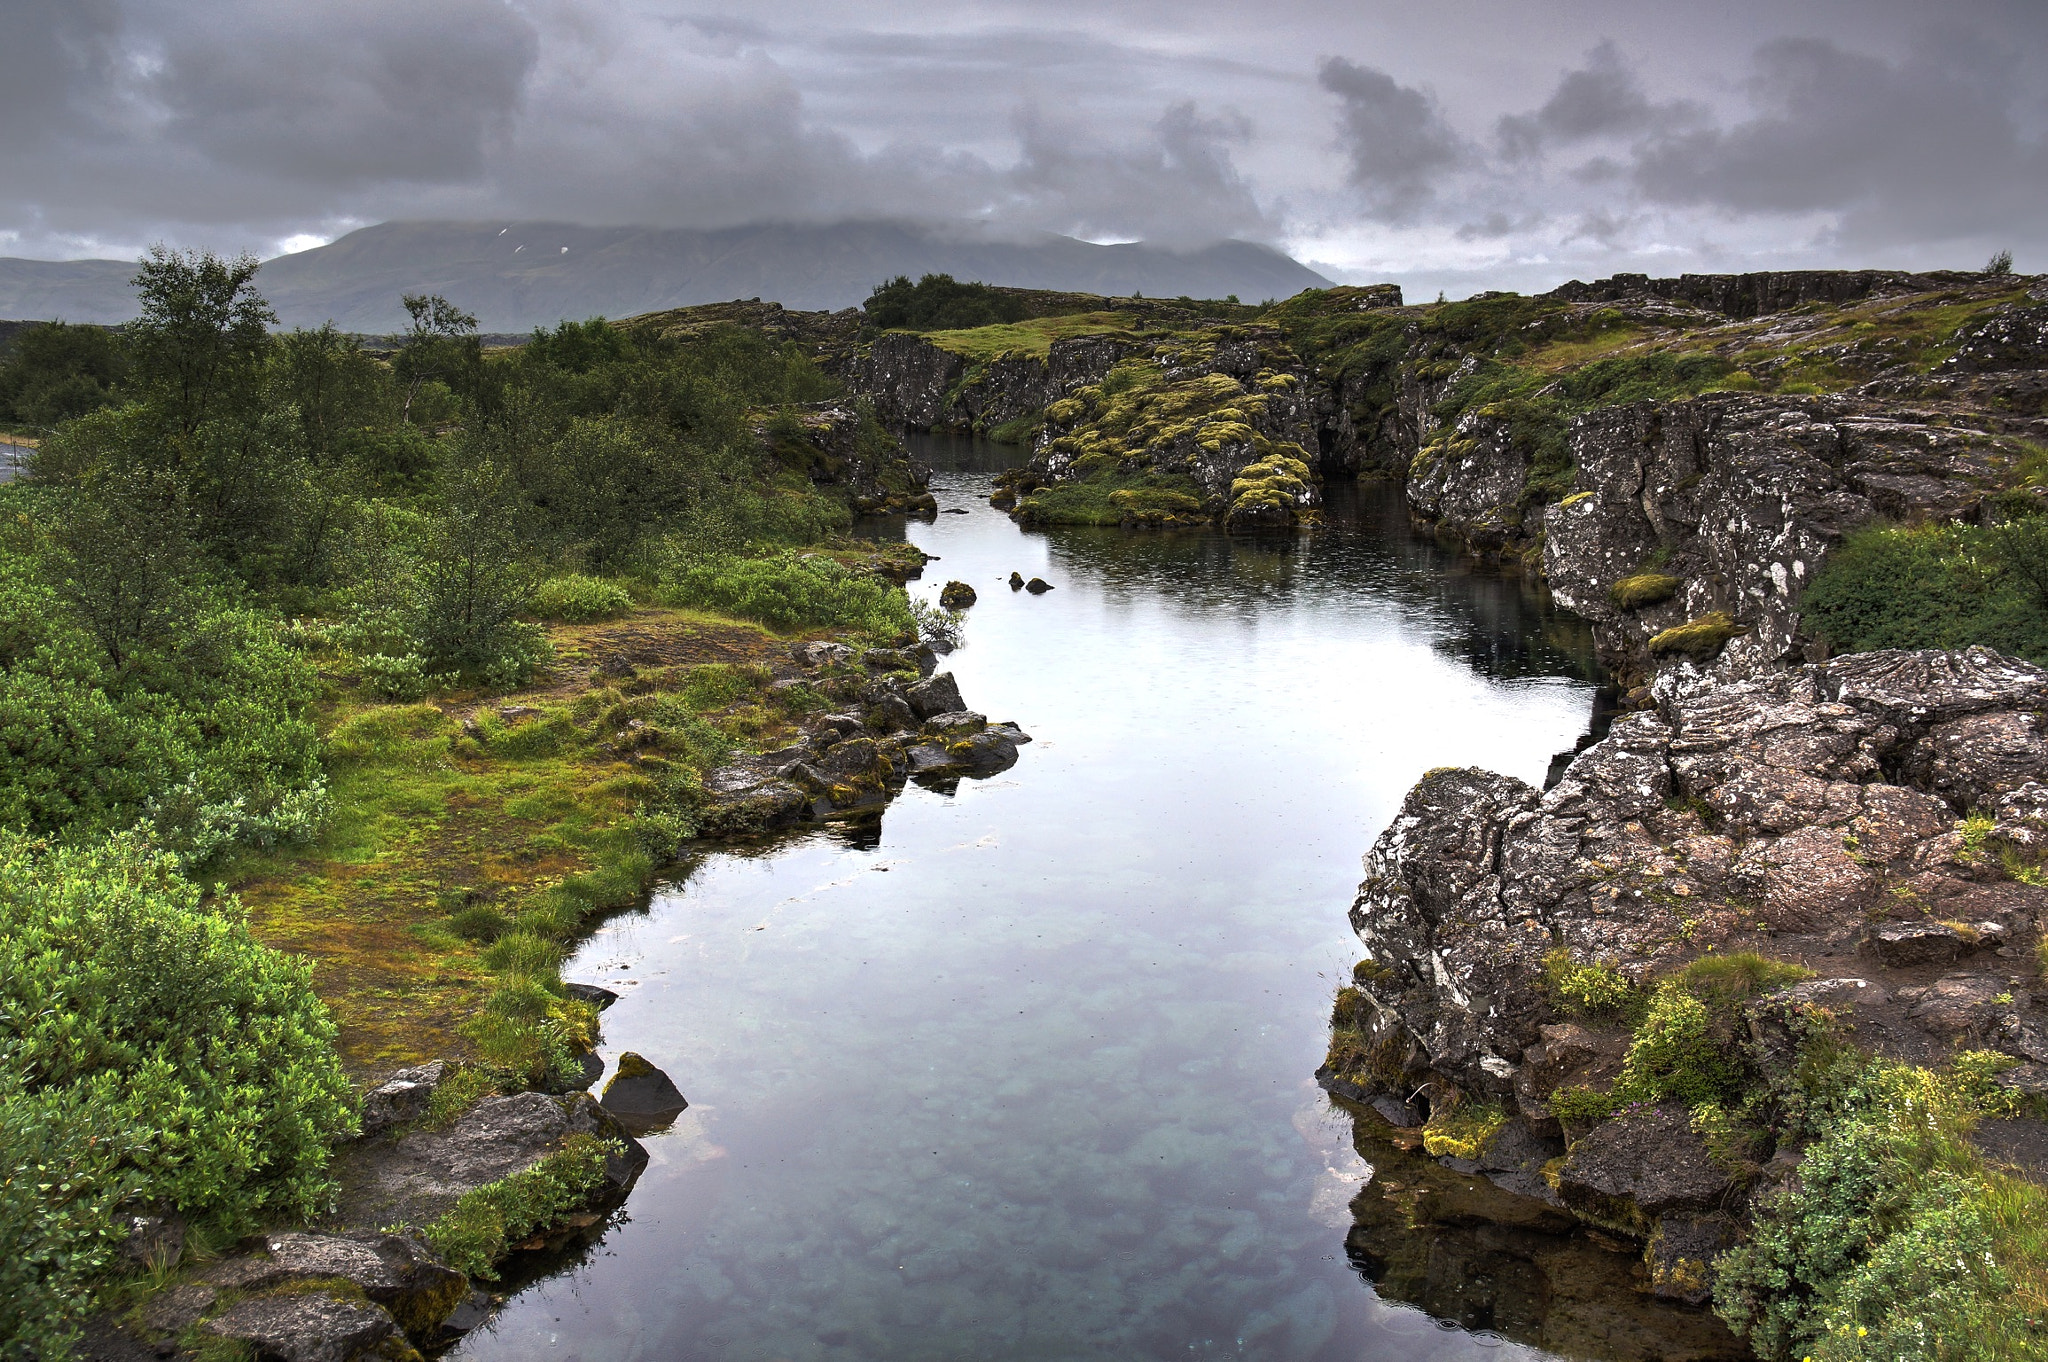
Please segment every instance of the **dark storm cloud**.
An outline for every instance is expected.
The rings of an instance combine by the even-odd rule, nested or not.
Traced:
[[[1503,155],[1511,161],[1533,158],[1548,148],[1609,136],[1641,137],[1662,126],[1694,120],[1703,113],[1697,105],[1681,102],[1654,104],[1612,40],[1602,40],[1588,55],[1584,65],[1565,74],[1547,101],[1532,113],[1501,116],[1494,131]]]
[[[1816,39],[1787,39],[1762,46],[1746,84],[1752,115],[1731,124],[1654,137],[1635,155],[1632,178],[1644,197],[1654,203],[1707,206],[1733,214],[1842,211],[1845,236],[1876,242],[1968,235],[2048,208],[2048,158],[2041,138],[2021,131],[2019,65],[2009,52],[1961,39],[1928,46],[1895,63]]]
[[[2001,244],[2048,264],[2048,5],[2038,0],[1948,0],[1933,34],[1925,0],[1724,0],[1712,9],[1632,0],[1296,1],[1255,11],[1225,0],[1146,0],[1086,8],[1055,0],[843,0],[136,0],[0,0],[0,254],[124,253],[154,238],[234,249],[391,218],[528,218],[683,227],[887,218],[1190,243],[1231,235],[1278,241],[1349,270],[1490,270],[1519,286],[1540,272],[1886,263],[1944,264]]]
[[[208,8],[193,25],[166,36],[161,69],[149,83],[169,116],[163,135],[222,165],[339,188],[382,181],[441,181],[472,178],[482,170],[489,145],[504,137],[539,54],[534,25],[497,0],[353,0],[346,10],[321,12],[271,6]]]
[[[1363,195],[1368,216],[1395,223],[1412,219],[1435,198],[1441,175],[1465,162],[1470,154],[1466,143],[1447,123],[1433,95],[1422,89],[1402,85],[1385,72],[1333,56],[1318,64],[1318,84],[1339,99],[1338,135],[1349,164],[1348,182]]]

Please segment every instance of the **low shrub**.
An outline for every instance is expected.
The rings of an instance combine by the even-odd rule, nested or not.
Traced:
[[[2038,583],[2048,579],[2048,547],[2040,542],[2048,527],[2036,519],[1991,529],[1948,524],[1914,528],[1872,527],[1853,533],[1832,555],[1799,600],[1802,615],[1837,650],[1957,648],[1979,643],[2039,663],[2048,663],[2048,611]]]
[[[125,1199],[160,1206],[231,1235],[265,1221],[300,1219],[322,1208],[331,1190],[326,1171],[330,1142],[355,1130],[355,1099],[335,1053],[335,1027],[311,988],[311,965],[255,943],[231,897],[205,902],[172,858],[129,836],[87,847],[58,847],[0,834],[0,1017],[5,1017],[5,1078],[0,1080],[0,1175],[10,1186],[0,1200],[0,1236],[10,1281],[0,1303],[0,1355],[11,1355],[36,1330],[62,1329],[93,1301],[78,1285],[105,1264],[109,1208]],[[12,1312],[52,1296],[66,1302],[45,1320],[25,1320]]]
[[[1569,1014],[1586,1017],[1619,1015],[1626,1012],[1640,1001],[1640,993],[1636,986],[1615,967],[1601,963],[1584,963],[1575,961],[1568,950],[1560,947],[1547,954],[1544,960],[1544,977],[1546,990],[1554,1005]]]
[[[574,623],[591,622],[616,618],[632,610],[634,600],[626,587],[616,581],[579,574],[567,574],[549,578],[540,583],[534,595],[533,613],[542,619]]]
[[[672,605],[711,609],[753,620],[779,631],[829,627],[854,628],[877,638],[898,639],[914,634],[914,622],[903,591],[823,556],[786,553],[763,557],[711,556],[679,565],[666,574],[664,594]]]

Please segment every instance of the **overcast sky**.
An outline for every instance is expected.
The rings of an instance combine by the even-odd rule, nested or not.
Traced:
[[[392,217],[547,218],[594,224],[697,226],[882,217],[1186,244],[1234,236],[1270,242],[1342,279],[1395,278],[1416,289],[1530,288],[1632,268],[1657,273],[1814,265],[1971,266],[2009,246],[2023,269],[2048,270],[2048,0],[1430,0],[1148,0],[1110,4],[607,0],[0,0],[0,254],[53,258],[133,254],[149,240],[277,254]]]

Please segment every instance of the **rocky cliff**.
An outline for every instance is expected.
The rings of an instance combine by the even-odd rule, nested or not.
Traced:
[[[2048,1095],[2048,1001],[2037,957],[2048,899],[2040,865],[2048,847],[2048,672],[1982,648],[1948,652],[1870,652],[1734,677],[1680,661],[1657,678],[1648,703],[1580,755],[1549,792],[1485,770],[1444,768],[1423,777],[1372,849],[1350,919],[1368,953],[1339,1001],[1324,1084],[1398,1126],[1420,1126],[1446,1161],[1641,1245],[1652,1290],[1697,1305],[1713,1295],[1723,1256],[1764,1223],[1819,1213],[1798,1203],[1800,1155],[1867,1120],[1825,1071],[1864,1054],[1920,1075],[1941,1102],[2012,1114]],[[1762,1307],[1722,1282],[1721,1313],[1740,1328],[1764,1330]],[[1767,1251],[1744,1249],[1734,1281]]]

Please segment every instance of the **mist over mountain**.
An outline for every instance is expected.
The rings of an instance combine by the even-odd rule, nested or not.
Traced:
[[[361,229],[327,245],[265,262],[258,283],[286,326],[314,326],[329,319],[344,330],[383,334],[403,327],[402,293],[438,293],[475,314],[485,332],[518,332],[566,318],[619,315],[754,296],[802,309],[836,309],[861,303],[875,285],[900,274],[946,273],[987,283],[1126,296],[1277,299],[1330,281],[1271,248],[1236,240],[1182,252],[1140,243],[1101,245],[1046,233],[1008,241],[882,222],[695,230],[583,227],[556,223],[392,222]],[[132,316],[132,261],[0,259],[0,317],[119,323]]]

